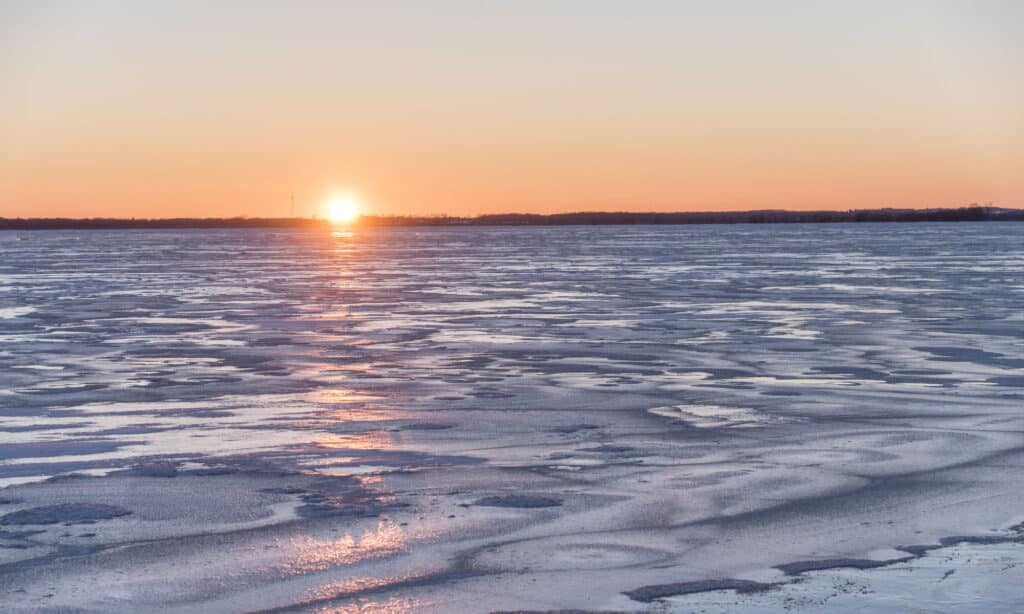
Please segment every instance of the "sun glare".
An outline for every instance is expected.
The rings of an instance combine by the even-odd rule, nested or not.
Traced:
[[[330,202],[328,209],[328,218],[331,222],[338,223],[350,223],[356,220],[359,216],[359,208],[355,199],[348,197],[337,198]]]

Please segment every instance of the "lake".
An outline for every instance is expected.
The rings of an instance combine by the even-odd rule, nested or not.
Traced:
[[[657,610],[758,611],[929,607],[939,611],[1007,611],[1024,609],[1024,534],[1024,226],[1014,223],[369,228],[364,230],[0,231],[0,599],[9,611],[342,611]]]

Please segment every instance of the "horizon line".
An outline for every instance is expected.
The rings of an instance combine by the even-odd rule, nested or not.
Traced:
[[[440,227],[606,225],[657,225],[803,223],[1024,221],[1024,209],[975,205],[954,208],[893,208],[830,210],[805,210],[767,209],[740,211],[691,211],[669,212],[584,211],[569,213],[511,213],[462,216],[363,215],[351,222],[340,223],[318,217],[236,217],[118,218],[101,217],[87,218],[0,218],[0,230],[52,230],[254,228],[332,228],[426,226]]]
[[[413,214],[401,213],[361,213],[358,219],[427,219],[448,220],[457,219],[472,220],[496,217],[515,216],[544,218],[583,215],[629,215],[652,216],[721,215],[737,215],[770,213],[796,215],[827,214],[843,214],[859,212],[946,212],[978,209],[1013,212],[1024,212],[1024,208],[1009,207],[992,204],[971,203],[959,206],[933,207],[898,207],[795,209],[777,208],[733,209],[677,210],[672,211],[583,209],[571,211],[545,213],[514,211],[460,215],[445,213]],[[314,214],[307,216],[278,216],[274,215],[254,216],[245,215],[215,216],[122,217],[116,216],[56,216],[10,217],[0,214],[0,221],[93,221],[97,220],[127,222],[151,222],[189,220],[204,221],[237,220],[264,221],[278,220],[331,222],[327,217]]]

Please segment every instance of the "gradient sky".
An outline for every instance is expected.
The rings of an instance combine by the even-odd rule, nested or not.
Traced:
[[[461,215],[505,211],[803,209],[958,206],[975,201],[1024,207],[1024,1],[787,1],[645,2],[553,1],[193,2],[0,0],[0,216],[288,216],[293,193],[298,215],[320,214],[331,193],[354,191],[372,213]]]

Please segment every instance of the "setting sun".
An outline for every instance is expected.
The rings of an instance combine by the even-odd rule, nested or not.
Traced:
[[[359,208],[355,199],[348,197],[333,199],[328,208],[328,219],[333,222],[338,223],[349,223],[355,221],[359,216]]]

